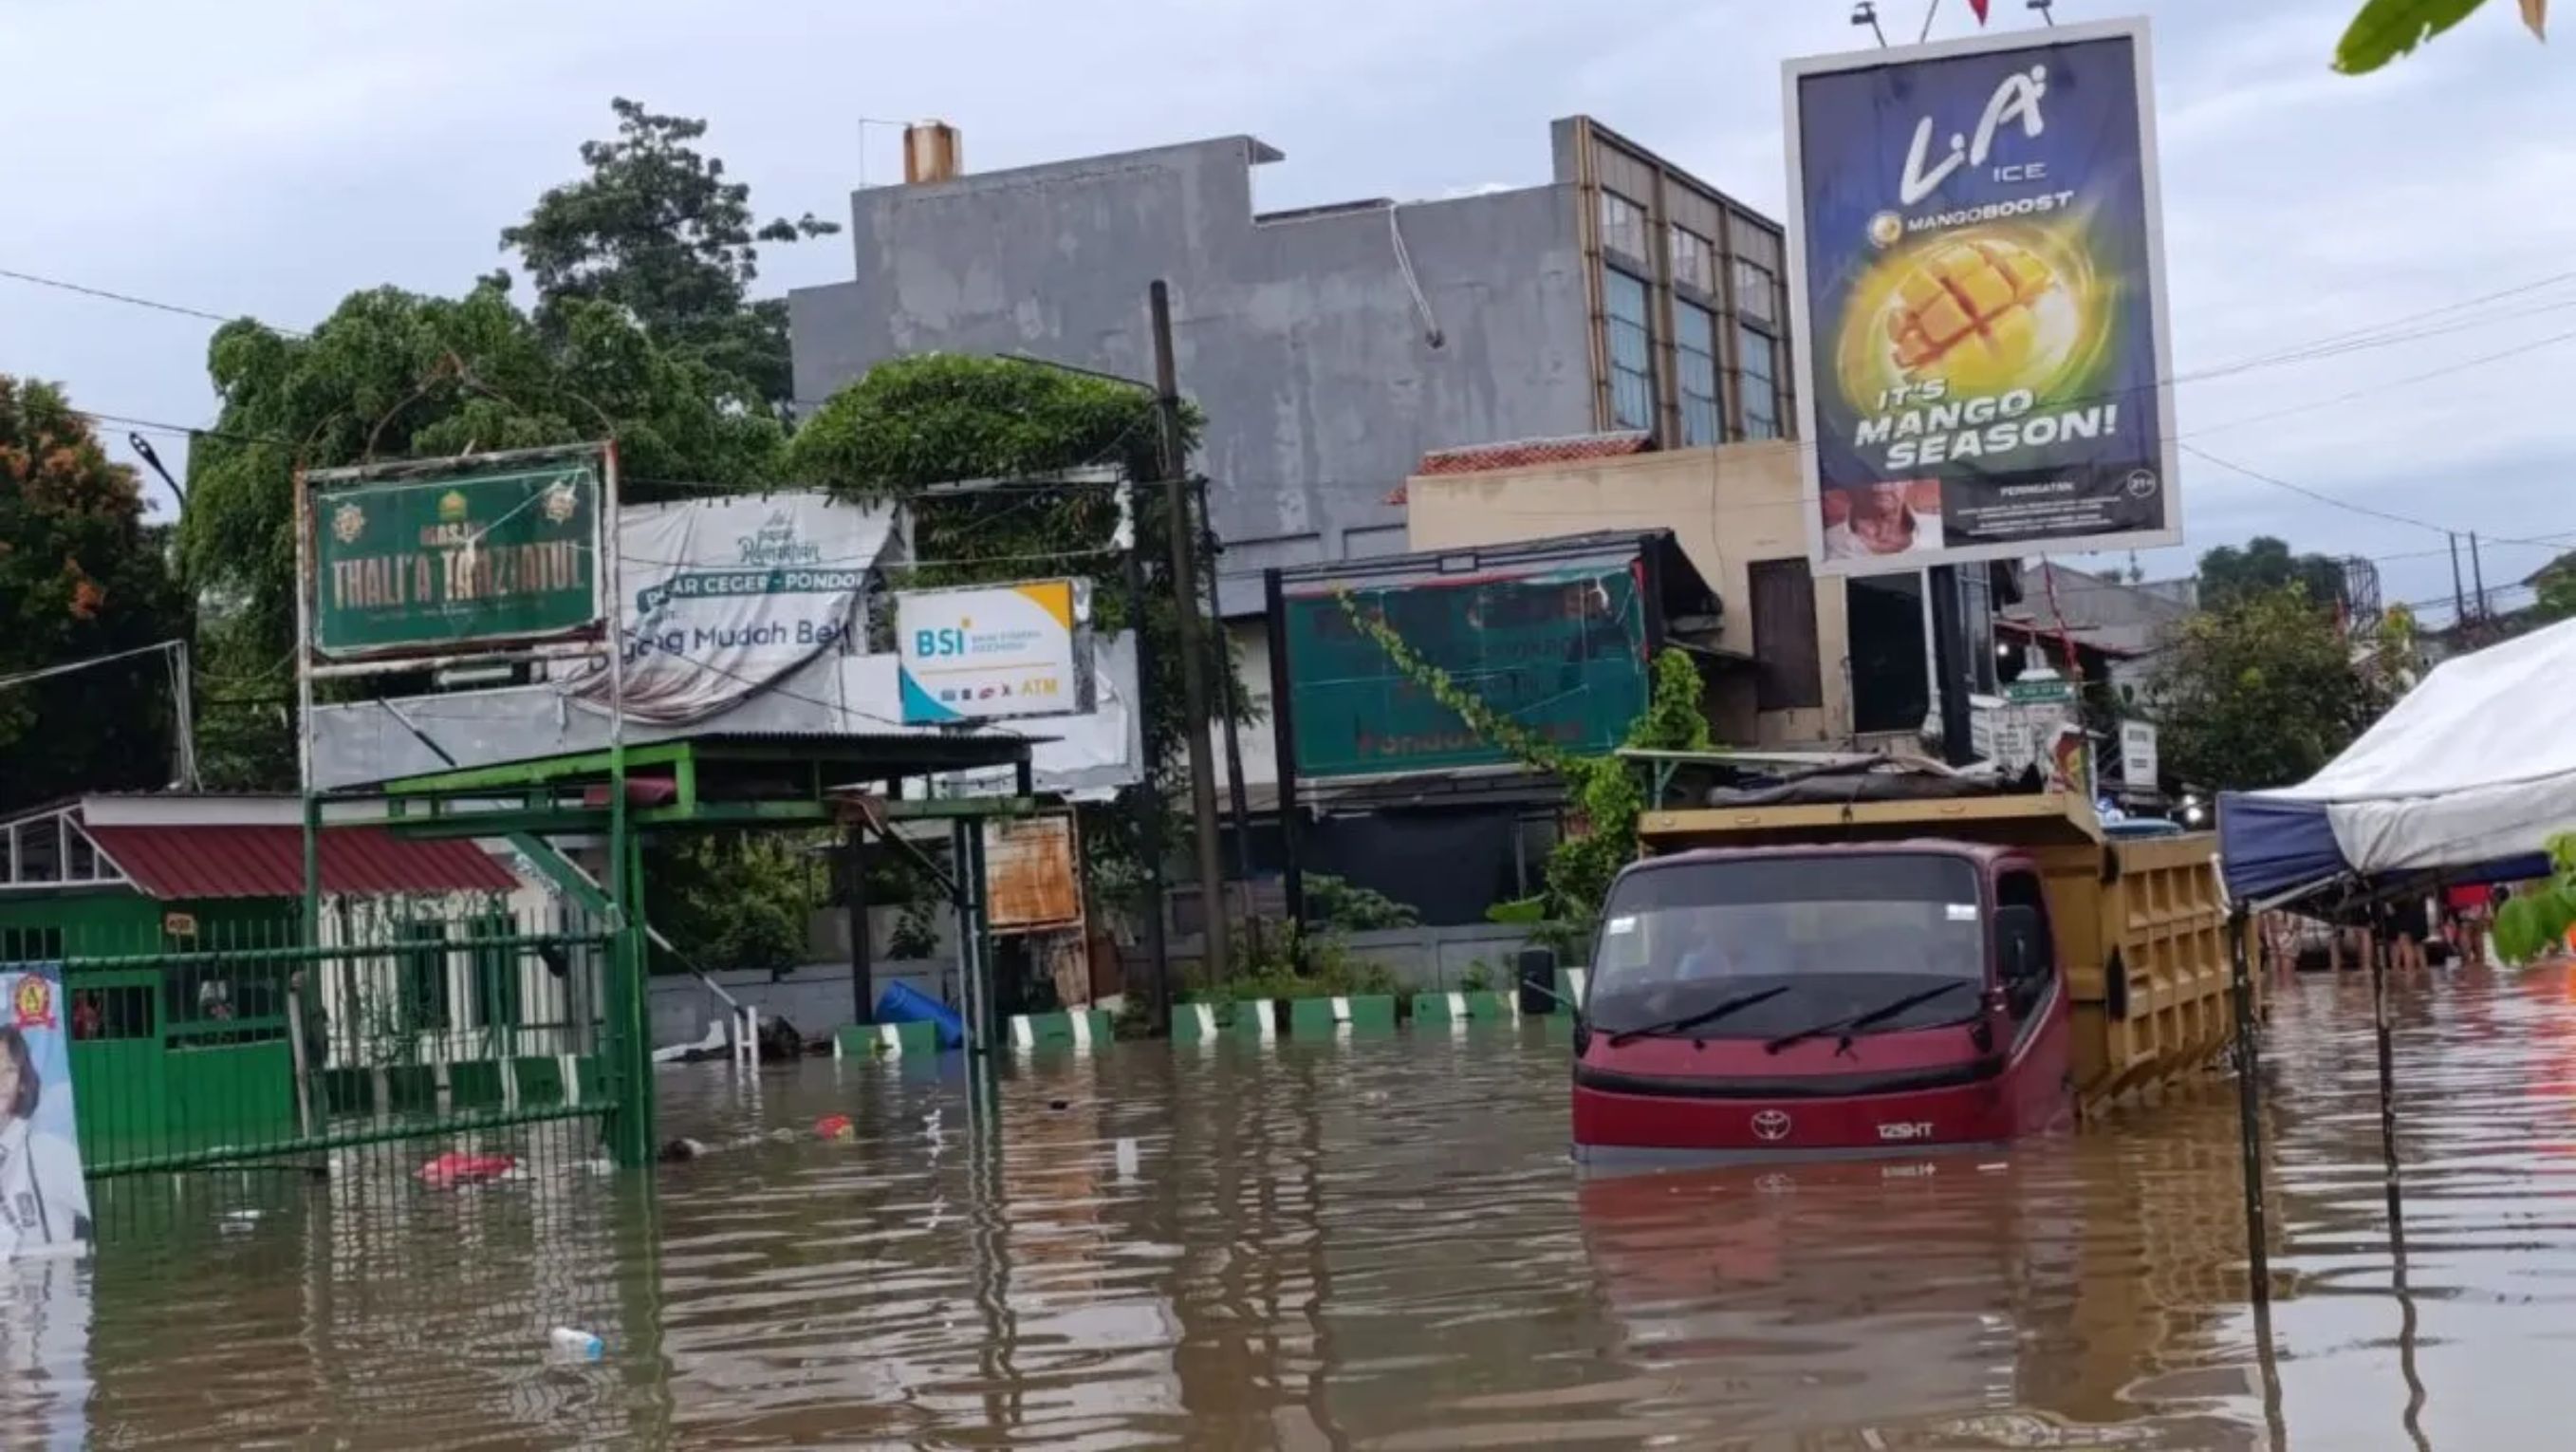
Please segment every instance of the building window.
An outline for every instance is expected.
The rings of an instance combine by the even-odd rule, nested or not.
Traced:
[[[1709,239],[1676,224],[1670,228],[1672,278],[1676,284],[1692,288],[1706,295],[1715,296],[1717,289],[1715,274],[1715,247]]]
[[[1737,311],[1742,317],[1776,325],[1780,321],[1777,277],[1770,269],[1757,262],[1740,257],[1734,260]]]
[[[1652,369],[1647,287],[1642,281],[1616,269],[1604,269],[1604,294],[1614,427],[1626,429],[1652,429],[1656,394]]]
[[[1646,211],[1638,204],[1606,188],[1600,191],[1600,223],[1602,246],[1642,263],[1648,262]]]
[[[1747,326],[1739,326],[1739,389],[1745,437],[1752,440],[1774,439],[1782,436],[1777,384],[1776,344],[1772,338]]]
[[[1683,445],[1704,446],[1722,442],[1714,316],[1705,309],[1677,299],[1674,304],[1675,356]]]
[[[1821,708],[1823,699],[1813,584],[1805,557],[1752,561],[1748,566],[1751,622],[1757,666],[1757,710]]]

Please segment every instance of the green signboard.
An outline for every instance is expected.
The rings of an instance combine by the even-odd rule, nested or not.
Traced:
[[[491,643],[536,641],[579,634],[604,618],[599,587],[600,479],[592,462],[582,461],[428,479],[324,485],[312,491],[314,594],[311,644],[324,657],[347,658],[435,651]]]
[[[2077,698],[2076,685],[2074,680],[2052,676],[2029,680],[2018,680],[2005,683],[2003,690],[2005,699],[2014,704],[2054,704],[2071,703]]]
[[[1487,575],[1354,590],[1350,598],[1361,612],[1382,619],[1423,658],[1502,713],[1566,748],[1601,753],[1617,747],[1647,703],[1647,622],[1636,577],[1630,566],[1586,566],[1578,570],[1516,575]],[[1335,777],[1488,765],[1511,760],[1395,667],[1377,641],[1353,624],[1336,594],[1292,594],[1284,602],[1297,771],[1310,777]]]

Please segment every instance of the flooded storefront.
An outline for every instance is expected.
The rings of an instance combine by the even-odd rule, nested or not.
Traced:
[[[2283,987],[2267,1057],[2274,1286],[2268,1355],[2246,1298],[2234,1096],[2221,1080],[2081,1136],[1995,1153],[1580,1181],[1567,1163],[1563,1029],[1538,1022],[1317,1044],[1132,1046],[1027,1061],[998,1086],[999,1114],[972,1119],[956,1065],[811,1061],[744,1083],[718,1064],[665,1071],[664,1126],[715,1148],[644,1183],[563,1153],[541,1173],[457,1190],[400,1178],[231,1169],[105,1185],[97,1258],[0,1272],[0,1439],[14,1446],[747,1444],[1461,1448],[1662,1445],[1749,1448],[2558,1446],[2556,1362],[2576,1281],[2576,975],[2557,967],[2398,982],[2407,1263],[2391,1260],[2366,988],[2316,978]],[[596,1362],[549,1355],[557,1326],[600,1336]],[[851,1138],[816,1138],[824,1114],[850,1115]]]

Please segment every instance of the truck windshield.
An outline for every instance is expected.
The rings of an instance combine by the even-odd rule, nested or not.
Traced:
[[[1752,1018],[1801,1020],[1826,1000],[1862,1000],[1905,993],[1947,979],[1983,979],[1984,929],[1977,873],[1969,861],[1940,853],[1792,855],[1656,867],[1630,873],[1610,894],[1598,939],[1590,997],[1604,1025],[1692,1011],[1699,1001],[1783,983],[1792,989],[1728,1032],[1753,1031]]]

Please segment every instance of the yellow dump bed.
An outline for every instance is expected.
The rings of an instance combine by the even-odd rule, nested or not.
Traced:
[[[2203,1067],[2230,1042],[2234,1026],[2225,927],[2211,833],[2120,840],[2104,836],[2090,802],[2070,792],[2021,795],[1651,811],[1639,818],[1640,843],[1649,856],[1712,847],[1735,848],[1930,839],[2008,846],[2028,854],[2041,869],[2058,956],[2073,1000],[2073,1063],[2079,1103],[2090,1108]]]

